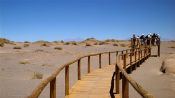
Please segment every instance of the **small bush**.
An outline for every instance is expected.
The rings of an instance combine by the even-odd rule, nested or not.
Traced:
[[[33,75],[32,79],[42,79],[43,78],[43,74],[38,72],[34,72]]]
[[[51,66],[53,65],[45,64],[40,65],[43,66]]]
[[[93,46],[89,43],[86,43],[86,46]]]
[[[128,45],[124,44],[120,44],[121,47],[126,47]]]
[[[0,47],[4,47],[4,43],[0,43]]]
[[[53,49],[58,50],[62,50],[62,47],[56,47]]]
[[[24,47],[29,47],[29,44],[24,44]]]
[[[43,46],[48,47],[50,46],[46,43],[43,43],[39,46]]]
[[[24,64],[25,65],[26,64],[30,64],[30,62],[26,61],[20,61],[20,64]]]
[[[99,45],[105,45],[107,43],[105,42],[100,42]]]
[[[72,43],[68,42],[65,42],[64,45],[70,45]]]
[[[72,42],[72,45],[77,45],[77,42]]]
[[[12,48],[14,49],[23,49],[19,46],[15,46],[15,47]]]
[[[170,46],[172,47],[168,47],[171,48],[175,48],[175,46]]]
[[[117,46],[119,45],[115,43],[114,45],[113,43],[113,46]]]

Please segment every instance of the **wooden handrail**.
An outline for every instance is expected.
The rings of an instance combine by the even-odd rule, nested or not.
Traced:
[[[134,87],[137,92],[144,98],[156,98],[142,87],[140,84],[137,83],[135,80],[132,79],[130,76],[127,74],[127,72],[122,68],[121,65],[118,64],[116,64],[116,66],[117,68],[116,68],[117,73],[119,73],[119,70],[125,78],[125,79],[127,79],[127,80],[132,85],[132,87]],[[124,90],[126,90],[125,88]],[[119,81],[119,79],[118,80]],[[126,81],[125,82],[126,82]],[[118,82],[117,82],[118,83]],[[126,84],[126,83],[125,83]],[[119,91],[118,92],[119,92]]]
[[[99,57],[101,60],[101,55],[104,54],[108,54],[109,56],[109,64],[111,64],[110,59],[111,61],[110,53],[116,53],[118,55],[119,52],[124,53],[124,51],[128,51],[128,49],[121,51],[109,51],[98,53],[93,53],[79,57],[78,57],[75,59],[67,63],[60,66],[48,77],[42,80],[36,88],[32,91],[31,95],[28,96],[28,98],[36,98],[40,95],[43,90],[47,85],[49,82],[51,86],[51,88],[50,86],[50,98],[56,98],[56,93],[55,93],[56,91],[55,86],[56,88],[56,83],[55,85],[57,75],[65,68],[65,81],[66,79],[65,84],[65,95],[68,95],[69,93],[69,74],[68,76],[69,72],[69,65],[74,64],[72,63],[78,62],[78,80],[82,79],[81,78],[80,69],[81,64],[80,66],[80,60],[83,58],[88,57],[88,73],[90,73],[90,56],[95,56],[99,55]],[[99,62],[99,68],[101,68],[101,61],[100,59]],[[137,48],[135,49],[133,50],[136,51],[137,51],[138,48]],[[55,90],[51,90],[51,89],[53,89]],[[129,50],[131,50],[130,48]]]
[[[67,63],[60,66],[58,67],[60,68],[58,68],[54,71],[53,72],[51,75],[41,81],[37,87],[32,91],[31,95],[30,95],[26,98],[38,98],[38,97],[46,86],[47,86],[48,83],[51,82],[52,85],[52,82],[51,81],[55,79],[56,77],[65,67],[70,65],[74,63],[83,58],[88,57],[89,59],[88,63],[89,61],[88,68],[88,72],[90,72],[90,56],[94,56],[102,54],[109,53],[109,51],[106,52],[98,53],[93,53],[79,57]],[[111,51],[111,53],[115,53],[117,51]]]

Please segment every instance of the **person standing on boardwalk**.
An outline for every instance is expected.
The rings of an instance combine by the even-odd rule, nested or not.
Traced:
[[[132,49],[136,48],[136,38],[135,34],[133,34],[132,41],[132,47],[131,45]]]
[[[143,33],[140,37],[141,44],[142,46],[145,45],[145,37]]]

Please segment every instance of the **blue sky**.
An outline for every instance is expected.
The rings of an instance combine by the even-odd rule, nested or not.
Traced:
[[[143,33],[147,34],[150,32],[155,32],[160,34],[163,39],[175,39],[175,0],[0,0],[0,35],[1,37],[16,41],[27,41],[46,40],[50,41],[57,40],[73,40],[84,39],[90,37],[94,37],[98,39],[112,39],[110,38],[119,39],[128,39],[134,33],[139,35]]]

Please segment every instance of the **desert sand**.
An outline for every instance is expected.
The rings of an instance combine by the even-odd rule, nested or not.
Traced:
[[[90,53],[108,51],[118,50],[122,50],[128,48],[129,41],[118,41],[116,42],[112,41],[108,41],[105,43],[97,43],[92,39],[85,42],[74,44],[76,42],[64,42],[64,44],[61,42],[50,42],[46,44],[42,42],[28,43],[29,46],[24,46],[26,43],[20,42],[15,42],[15,44],[5,44],[5,46],[0,48],[0,98],[24,98],[28,96],[32,91],[39,83],[43,79],[50,75],[55,69],[59,67],[59,65],[64,64],[80,56]],[[171,74],[162,73],[160,70],[163,60],[167,58],[171,54],[175,54],[175,48],[172,48],[172,46],[175,46],[175,42],[161,42],[161,57],[151,57],[144,63],[135,71],[130,75],[145,88],[158,98],[175,98],[175,75]],[[64,98],[64,69],[57,77],[57,98]],[[70,72],[70,85],[73,86],[77,79],[77,63],[71,65]],[[87,73],[87,60],[86,58],[82,60],[82,73],[83,75]],[[98,66],[98,57],[93,56],[92,59],[92,70],[95,70]],[[130,92],[131,98],[139,98],[141,97],[130,85]],[[44,90],[40,97],[41,98],[49,98],[49,87],[47,86]],[[108,65],[108,60],[107,55],[103,55],[102,66]],[[115,54],[112,55],[112,63],[115,64]],[[17,46],[21,47],[23,49],[12,49]],[[157,50],[152,50],[155,51]]]

